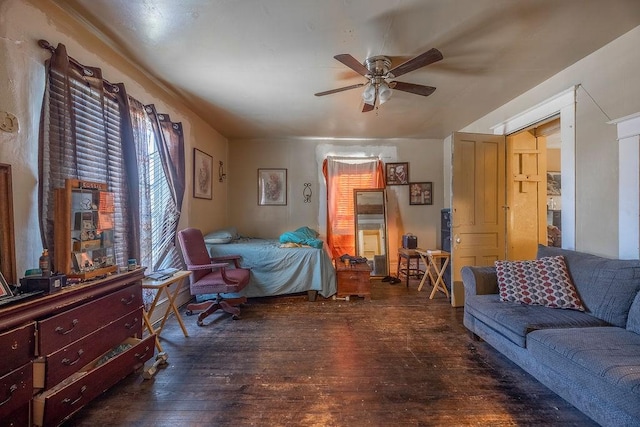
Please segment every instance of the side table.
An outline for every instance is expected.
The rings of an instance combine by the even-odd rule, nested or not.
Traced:
[[[156,347],[159,352],[164,352],[159,341],[160,335],[163,328],[170,313],[173,312],[182,330],[185,337],[188,337],[188,333],[183,322],[175,303],[176,298],[181,288],[184,281],[192,274],[188,271],[178,271],[168,278],[163,280],[152,280],[147,278],[142,281],[142,289],[153,289],[157,291],[154,299],[150,305],[148,310],[145,309],[143,313],[144,326],[151,334],[156,333]],[[168,304],[159,328],[155,329],[151,323],[151,318],[158,302],[163,294],[168,298]],[[174,284],[176,285],[171,293],[170,287]]]
[[[339,259],[335,259],[334,264],[336,269],[337,291],[336,297],[340,298],[344,297],[348,302],[350,295],[356,295],[365,298],[366,301],[371,299],[371,286],[370,282],[371,268],[368,263],[358,263],[347,265]]]
[[[421,276],[424,277],[423,273],[420,269],[419,262],[420,264],[421,257],[417,251],[422,250],[418,248],[414,249],[398,248],[398,259],[397,274],[398,280],[403,273],[406,278],[406,286],[409,287],[409,281],[411,274],[417,277]],[[415,268],[412,268],[412,261],[415,261]],[[403,269],[402,267],[406,267]]]
[[[444,282],[443,276],[450,259],[450,253],[442,250],[417,250],[418,253],[427,266],[427,272],[423,277],[418,288],[418,292],[421,290],[428,276],[433,286],[429,299],[433,299],[437,291],[440,290],[449,298],[449,293]]]

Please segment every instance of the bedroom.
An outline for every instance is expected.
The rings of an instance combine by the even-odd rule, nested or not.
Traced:
[[[412,181],[432,181],[434,186],[434,205],[410,207],[405,187],[392,188],[389,205],[390,221],[390,253],[393,257],[402,233],[411,232],[417,235],[421,246],[438,246],[440,209],[450,206],[446,136],[454,131],[493,132],[491,127],[532,107],[578,83],[588,90],[577,89],[578,110],[576,132],[579,143],[576,155],[576,249],[617,257],[619,251],[618,206],[617,177],[615,173],[593,174],[593,164],[606,171],[618,171],[618,153],[615,127],[606,122],[640,112],[640,86],[635,75],[640,63],[636,47],[640,41],[640,29],[634,25],[610,43],[577,62],[549,75],[538,85],[522,90],[499,104],[489,103],[480,114],[453,128],[444,129],[437,137],[353,139],[327,136],[319,138],[288,137],[229,138],[206,121],[179,98],[166,92],[144,73],[89,33],[54,3],[22,0],[5,0],[0,3],[2,25],[0,59],[0,97],[3,103],[0,110],[11,112],[19,118],[20,132],[0,134],[0,162],[12,164],[16,241],[16,270],[21,273],[37,264],[42,248],[37,222],[37,151],[38,121],[44,76],[42,65],[48,54],[34,43],[42,37],[52,43],[64,42],[72,55],[82,62],[102,67],[111,82],[124,81],[136,95],[161,106],[186,126],[187,160],[195,147],[201,149],[213,157],[215,163],[223,161],[227,178],[225,182],[213,181],[213,200],[193,199],[189,191],[185,197],[181,226],[191,226],[207,230],[233,225],[247,235],[273,235],[305,225],[322,230],[320,195],[322,191],[318,165],[325,153],[365,152],[389,153],[383,161],[409,161]],[[256,202],[256,171],[262,167],[287,168],[289,175],[289,204],[281,207],[259,207]],[[303,201],[303,185],[306,181],[313,184],[313,197],[310,204]],[[191,189],[191,167],[187,165],[187,189]],[[357,95],[354,102],[344,100],[348,107],[358,110]],[[335,102],[339,100],[313,99],[316,103]],[[327,80],[328,85],[339,83],[332,78]],[[330,54],[325,62],[333,66]],[[610,118],[603,117],[602,108]]]

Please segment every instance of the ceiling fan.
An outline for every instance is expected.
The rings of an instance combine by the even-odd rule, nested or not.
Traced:
[[[427,86],[393,80],[402,75],[443,59],[443,54],[438,50],[433,48],[391,69],[391,60],[385,56],[371,56],[361,63],[349,54],[341,54],[334,56],[334,58],[366,78],[367,82],[316,93],[315,96],[322,96],[366,86],[362,96],[364,103],[363,112],[373,111],[374,107],[387,101],[391,96],[393,89],[424,96],[428,96],[434,92],[436,87]]]

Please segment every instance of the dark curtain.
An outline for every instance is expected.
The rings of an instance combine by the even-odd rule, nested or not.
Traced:
[[[101,69],[82,65],[68,56],[64,44],[59,44],[55,49],[47,43],[43,45],[41,40],[41,46],[52,51],[51,58],[46,61],[46,83],[41,118],[39,144],[38,206],[43,247],[48,248],[52,257],[56,257],[53,234],[55,217],[54,206],[54,189],[64,187],[66,178],[72,178],[107,183],[114,194],[116,211],[114,240],[116,247],[116,262],[124,266],[130,254],[131,228],[129,201],[130,194],[127,182],[125,157],[131,154],[130,143],[121,139],[122,127],[122,105],[126,105],[126,94],[123,85],[113,85],[103,80]]]
[[[159,144],[159,150],[166,176],[169,177],[169,184],[179,213],[181,209],[185,190],[185,165],[184,142],[182,127],[182,123],[178,122],[171,122],[169,115],[157,113],[154,104],[150,104],[145,106],[147,113],[151,120],[157,143]]]

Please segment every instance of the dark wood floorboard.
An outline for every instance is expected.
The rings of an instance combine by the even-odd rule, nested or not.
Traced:
[[[252,299],[244,306],[241,320],[233,321],[225,313],[216,313],[205,320],[210,323],[203,327],[196,326],[196,317],[183,316],[190,335],[185,339],[175,318],[171,317],[162,335],[162,344],[169,357],[169,365],[148,382],[139,375],[131,375],[83,409],[65,424],[72,426],[477,426],[595,426],[591,420],[484,343],[471,340],[462,324],[462,308],[452,308],[442,294],[429,301],[430,286],[418,293],[416,280],[407,289],[403,283],[393,285],[377,280],[372,282],[371,302],[353,296],[350,301],[318,298],[315,302],[308,302],[305,295]]]

